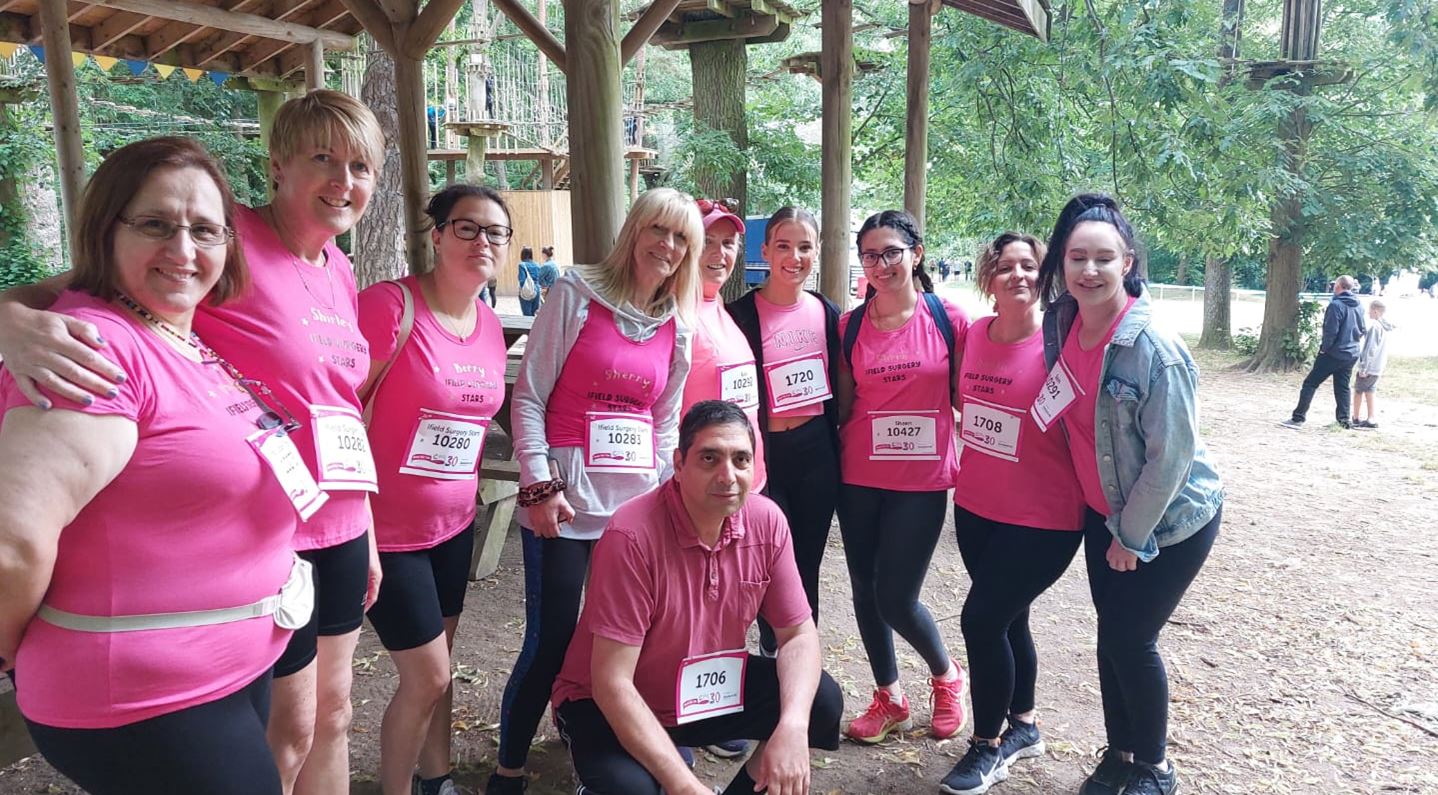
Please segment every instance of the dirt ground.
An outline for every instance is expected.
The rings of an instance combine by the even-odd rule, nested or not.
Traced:
[[[1308,426],[1298,433],[1275,425],[1290,410],[1301,374],[1255,378],[1225,369],[1230,360],[1204,355],[1203,432],[1229,490],[1222,533],[1214,554],[1161,638],[1172,687],[1171,750],[1189,793],[1438,793],[1438,533],[1438,377],[1387,398],[1378,431],[1342,431],[1329,424],[1331,392],[1320,392]],[[1060,582],[1033,607],[1033,626],[1041,652],[1040,724],[1049,745],[1049,755],[1020,763],[995,793],[1074,793],[1104,741],[1094,661],[1094,623],[1080,557]],[[522,635],[522,567],[517,540],[512,536],[498,574],[471,586],[456,655],[455,752],[460,783],[478,793],[494,762],[499,699]],[[963,750],[962,741],[935,742],[918,731],[872,748],[846,743],[836,752],[814,753],[813,785],[816,793],[930,793]],[[849,714],[866,705],[872,688],[851,612],[841,544],[835,529],[823,568],[825,667],[844,685]],[[376,793],[379,720],[395,683],[393,667],[367,627],[354,665],[356,714],[352,744],[355,793]],[[951,531],[944,534],[923,594],[957,657],[965,656],[957,619],[968,584]],[[573,792],[567,757],[547,720],[532,751],[532,794]],[[0,793],[69,793],[75,791],[37,757],[0,772]],[[922,662],[901,643],[900,665],[921,726],[927,722]],[[725,783],[734,767],[700,753],[699,774],[708,782]]]

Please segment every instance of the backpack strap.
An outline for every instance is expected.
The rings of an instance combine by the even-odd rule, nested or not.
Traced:
[[[852,353],[856,343],[860,327],[868,305],[867,299],[852,311],[849,323],[845,326],[842,342],[842,349],[845,361],[852,373]]]
[[[369,427],[373,413],[375,400],[382,384],[399,357],[401,352],[411,335],[415,318],[415,308],[414,297],[406,285],[398,281],[390,282],[400,289],[403,301],[403,306],[394,351],[374,380],[368,395],[363,402],[362,419],[365,426]]]
[[[956,365],[955,358],[955,333],[942,301],[936,294],[924,291],[921,295],[933,320],[944,340],[948,349],[949,382],[952,402],[953,396],[954,371]]]

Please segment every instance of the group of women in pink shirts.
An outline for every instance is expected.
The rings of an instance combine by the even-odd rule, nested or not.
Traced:
[[[271,140],[272,203],[253,209],[237,205],[215,160],[188,139],[154,138],[113,151],[91,179],[81,207],[71,273],[0,299],[0,400],[0,663],[13,676],[22,713],[41,753],[62,773],[94,792],[347,793],[351,660],[365,613],[400,674],[382,721],[379,779],[386,795],[455,793],[450,773],[450,656],[466,589],[480,458],[505,395],[506,349],[497,316],[478,296],[507,255],[514,228],[502,196],[482,186],[450,185],[428,203],[435,266],[424,273],[360,289],[336,239],[363,216],[384,152],[378,123],[358,101],[319,90],[282,107]],[[1166,705],[1154,640],[1216,536],[1222,492],[1193,433],[1186,466],[1145,467],[1143,434],[1182,426],[1197,375],[1180,343],[1151,331],[1132,231],[1110,200],[1079,196],[1055,229],[1058,253],[1029,235],[1001,235],[980,257],[977,282],[997,312],[976,322],[931,290],[917,222],[901,210],[872,215],[857,234],[868,294],[849,314],[806,286],[817,257],[819,225],[808,211],[784,207],[769,220],[762,250],[771,270],[763,286],[724,306],[718,293],[736,266],[745,225],[732,206],[659,187],[636,200],[607,259],[560,277],[533,325],[510,397],[525,578],[525,639],[502,699],[497,767],[486,792],[523,792],[528,752],[574,631],[592,547],[615,508],[666,479],[683,409],[708,398],[737,403],[756,427],[755,483],[789,518],[800,577],[817,620],[820,569],[837,510],[860,636],[874,676],[874,698],[845,731],[867,744],[914,725],[898,672],[896,632],[929,667],[930,735],[950,738],[964,726],[968,680],[919,597],[952,500],[958,543],[972,582],[961,625],[973,681],[974,739],[941,790],[979,794],[1007,776],[1009,763],[1044,751],[1034,720],[1036,654],[1028,628],[1028,606],[1063,573],[1084,539],[1100,621],[1100,669],[1111,748],[1083,792],[1171,793],[1175,775],[1163,757]],[[1078,308],[1051,334],[1039,327],[1068,301]],[[760,623],[760,650],[774,654],[773,631]],[[1145,350],[1136,365],[1117,346]],[[1135,599],[1159,606],[1125,614]]]

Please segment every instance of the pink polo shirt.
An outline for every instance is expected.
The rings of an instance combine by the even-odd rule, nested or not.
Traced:
[[[993,342],[988,335],[994,316],[977,319],[967,333],[960,377],[960,393],[963,403],[960,439],[963,444],[954,496],[956,505],[992,521],[1040,529],[1076,530],[1082,527],[1084,501],[1062,429],[1052,428],[1046,434],[1037,426],[1029,411],[1046,377],[1042,331],[1038,330],[1025,340],[1007,344]]]
[[[477,471],[487,428],[503,400],[506,351],[499,319],[488,305],[476,300],[477,321],[474,330],[464,339],[453,334],[437,320],[422,296],[417,277],[411,276],[399,280],[412,292],[415,316],[409,338],[375,396],[369,434],[381,491],[372,498],[378,549],[389,553],[430,548],[467,529],[475,516]],[[393,358],[404,303],[399,285],[383,281],[359,293],[359,323],[376,362]]]
[[[1095,436],[1096,406],[1105,351],[1118,326],[1136,299],[1130,296],[1125,308],[1115,319],[1100,343],[1087,351],[1079,345],[1079,336],[1083,326],[1082,314],[1077,314],[1061,351],[1061,357],[1068,366],[1080,391],[1072,405],[1062,416],[1069,432],[1069,442],[1072,464],[1088,507],[1107,517],[1111,512],[1098,470]]]
[[[775,368],[783,368],[786,363],[812,358],[821,361],[823,378],[827,379],[829,371],[825,309],[819,298],[801,290],[797,303],[787,306],[772,303],[764,298],[762,292],[755,293],[755,304],[762,336],[762,347],[765,369],[760,375],[768,380],[768,390],[770,417],[789,418],[816,416],[823,413],[825,404],[822,400],[791,408],[775,409],[776,401],[782,401],[786,406],[792,401],[803,401],[797,394],[806,389],[829,391],[829,382],[786,385],[783,372],[775,373]]]
[[[195,315],[194,330],[246,376],[264,381],[303,426],[291,436],[312,473],[320,479],[310,406],[333,406],[359,410],[358,390],[369,373],[369,347],[358,325],[356,284],[349,259],[331,242],[324,247],[328,265],[321,270],[298,261],[254,209],[239,207],[234,221],[253,279],[250,291],[218,308],[203,303]],[[365,503],[366,492],[330,490],[328,500],[295,534],[295,547],[300,551],[331,547],[353,539],[367,531],[370,522]]]
[[[880,332],[866,316],[852,351],[852,371],[855,384],[855,399],[848,421],[840,428],[842,481],[847,484],[899,491],[946,491],[953,486],[958,470],[951,402],[949,350],[921,297],[910,318],[898,329]],[[943,300],[955,337],[955,355],[961,355],[969,320],[960,307]],[[853,315],[851,311],[840,319],[840,338]]]
[[[755,453],[753,491],[761,491],[767,481],[762,436],[758,415],[759,402],[758,375],[753,354],[741,330],[717,298],[702,301],[696,311],[695,333],[692,338],[691,367],[685,382],[680,417],[696,403],[705,400],[721,399],[734,403],[744,410],[754,432]]]
[[[68,290],[52,310],[95,323],[108,345],[98,351],[128,374],[114,398],[99,397],[88,407],[49,394],[57,409],[126,418],[139,432],[134,452],[122,471],[84,506],[59,536],[56,560],[44,601],[54,608],[83,615],[110,616],[206,610],[250,604],[277,593],[288,577],[293,557],[291,545],[298,518],[284,491],[246,438],[257,431],[258,408],[218,365],[190,361],[120,307]],[[241,690],[272,667],[291,635],[268,616],[212,626],[113,633],[71,631],[36,618],[26,626],[15,662],[23,683],[18,692],[19,709],[33,722],[61,728],[99,729],[121,726],[214,701]],[[5,411],[29,405],[8,372],[0,371],[0,399]]]
[[[594,550],[583,613],[552,692],[553,705],[592,698],[591,663],[595,635],[641,649],[633,678],[639,692],[662,725],[676,726],[676,679],[682,661],[690,657],[745,648],[747,630],[758,614],[780,629],[797,626],[812,615],[795,565],[788,523],[775,503],[753,492],[742,509],[727,521],[715,549],[706,548],[695,533],[676,483],[672,479],[618,508]]]

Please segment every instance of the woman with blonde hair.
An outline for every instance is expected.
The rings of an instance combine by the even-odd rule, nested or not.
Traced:
[[[582,590],[593,546],[616,508],[670,476],[677,439],[679,412],[689,361],[689,324],[699,293],[698,263],[705,232],[693,198],[666,187],[645,192],[630,210],[611,254],[598,264],[577,266],[553,284],[545,310],[536,316],[512,396],[515,455],[521,467],[519,503],[526,576],[526,628],[523,646],[503,695],[497,770],[489,779],[487,794],[523,792],[528,751],[576,626]]]

